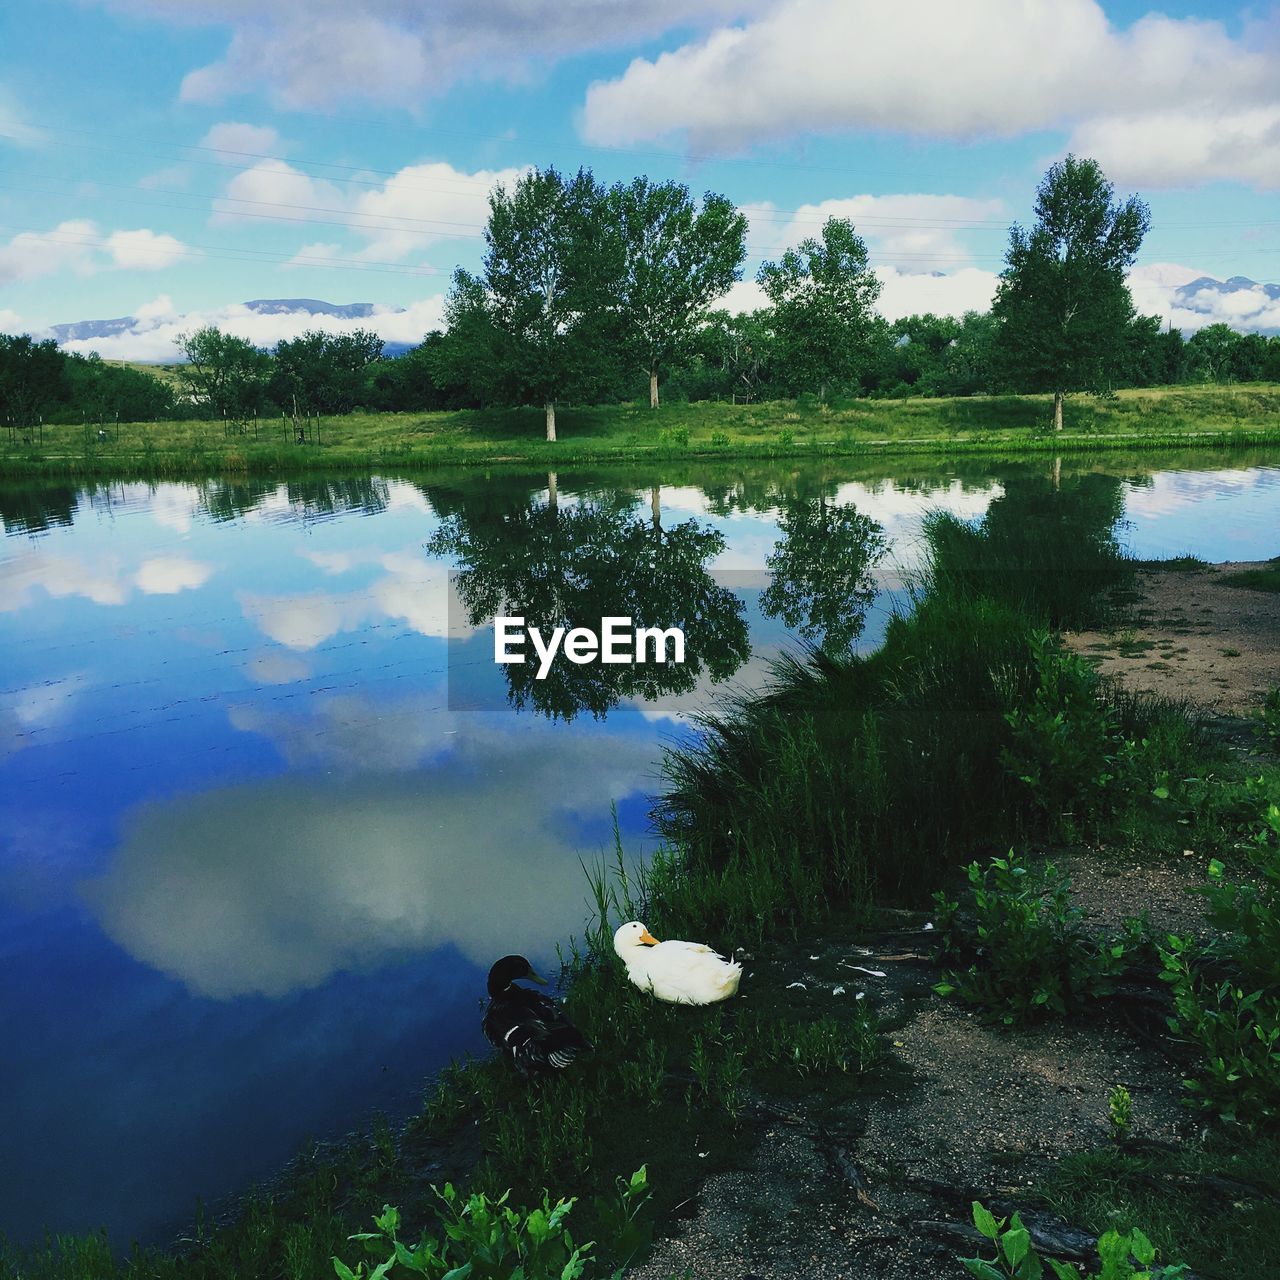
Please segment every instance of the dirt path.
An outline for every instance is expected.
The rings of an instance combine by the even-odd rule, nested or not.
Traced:
[[[1257,710],[1268,688],[1280,682],[1280,594],[1224,585],[1224,578],[1239,571],[1266,567],[1248,563],[1230,563],[1183,571],[1146,571],[1139,574],[1132,618],[1111,630],[1079,632],[1066,637],[1074,649],[1096,660],[1101,673],[1117,678],[1132,689],[1189,699],[1215,715],[1246,716]]]

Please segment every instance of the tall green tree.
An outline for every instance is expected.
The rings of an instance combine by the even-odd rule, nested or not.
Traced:
[[[618,183],[608,192],[606,212],[621,234],[624,256],[619,288],[623,325],[649,379],[651,409],[659,406],[659,375],[690,348],[691,340],[709,305],[724,295],[740,275],[746,252],[747,219],[727,197],[707,192],[698,210],[686,186],[673,181],[654,183],[642,175],[626,185]]]
[[[1135,259],[1150,223],[1149,208],[1137,195],[1116,202],[1113,187],[1094,160],[1070,155],[1049,168],[1036,193],[1034,226],[1028,230],[1014,224],[992,310],[997,323],[996,357],[1008,381],[1017,389],[1042,390],[1054,393],[1054,428],[1061,431],[1063,398],[1069,391],[1106,391],[1124,359],[1126,332],[1135,314],[1124,271]]]
[[[853,390],[870,360],[873,308],[882,286],[869,267],[867,247],[848,219],[828,218],[818,239],[808,238],[797,247],[786,251],[778,262],[765,262],[756,277],[772,305],[778,364],[787,371],[794,391],[816,391],[824,401],[831,386]]]
[[[588,395],[602,380],[617,346],[616,288],[621,269],[621,240],[604,211],[604,191],[587,169],[568,179],[552,168],[525,174],[509,192],[499,185],[491,194],[483,271],[479,278],[459,269],[445,309],[454,341],[445,360],[453,371],[465,371],[476,390],[545,407],[547,440],[556,440],[556,404],[566,397]]]
[[[177,343],[186,360],[180,372],[193,401],[209,410],[214,416],[240,421],[262,403],[272,368],[271,356],[246,340],[208,326],[177,336]]]

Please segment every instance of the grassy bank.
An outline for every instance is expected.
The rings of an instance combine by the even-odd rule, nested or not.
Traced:
[[[575,1198],[574,1238],[598,1241],[593,1276],[626,1262],[638,1240],[617,1199],[617,1182],[645,1164],[654,1197],[645,1214],[670,1232],[711,1174],[740,1169],[799,1108],[813,1133],[838,1134],[867,1099],[921,1091],[897,1058],[906,1038],[873,997],[861,1002],[795,976],[829,944],[841,953],[943,887],[961,904],[959,865],[1018,848],[1069,844],[1102,861],[1120,848],[1153,860],[1181,860],[1185,846],[1222,860],[1213,930],[1172,954],[1186,976],[1171,971],[1181,1029],[1164,1068],[1171,1081],[1188,1077],[1215,1143],[1184,1145],[1151,1169],[1149,1154],[1120,1144],[1081,1153],[1033,1195],[1096,1232],[1123,1221],[1155,1230],[1168,1257],[1187,1257],[1204,1276],[1236,1275],[1244,1259],[1262,1276],[1275,1258],[1274,1211],[1229,1211],[1193,1186],[1162,1185],[1165,1171],[1224,1188],[1264,1174],[1280,1081],[1280,1051],[1253,1048],[1253,1004],[1211,1002],[1217,981],[1267,984],[1280,938],[1280,904],[1231,884],[1256,884],[1280,858],[1280,809],[1272,836],[1261,818],[1280,792],[1274,761],[1239,763],[1185,705],[1128,695],[1056,646],[1055,629],[1092,623],[1123,606],[1133,570],[1116,548],[1117,486],[1090,474],[1056,487],[1047,478],[1011,486],[977,526],[938,516],[927,526],[933,561],[878,651],[867,656],[817,654],[782,665],[772,688],[708,721],[702,744],[669,755],[669,785],[656,813],[668,847],[638,874],[622,855],[593,871],[597,915],[564,960],[569,1012],[598,1048],[585,1070],[530,1087],[492,1060],[449,1071],[403,1134],[381,1127],[333,1150],[308,1152],[280,1183],[175,1251],[140,1251],[122,1261],[100,1240],[52,1241],[44,1251],[0,1254],[0,1276],[29,1280],[327,1276],[334,1253],[354,1268],[361,1249],[348,1241],[387,1201],[401,1206],[403,1240],[437,1228],[430,1185],[461,1179],[472,1190],[536,1205],[544,1188]],[[985,1019],[1082,1021],[1096,1037],[1116,1034],[1111,1024],[1087,1021],[1171,947],[1138,924],[1121,942],[1090,934],[1059,896],[1003,887],[947,913],[943,951],[960,973],[950,988]],[[744,998],[701,1010],[659,1005],[627,984],[609,944],[613,925],[643,917],[655,933],[748,948]],[[1214,1213],[1230,1227],[1197,1241],[1187,1228]],[[953,1093],[986,1094],[986,1077],[949,1080]],[[1233,1102],[1241,1062],[1248,1067],[1249,1096]],[[912,1007],[932,1008],[943,996],[913,991]],[[967,909],[989,933],[965,937]]]
[[[543,468],[615,461],[678,461],[693,458],[814,458],[861,455],[1063,453],[1117,448],[1131,451],[1280,444],[1280,388],[1268,385],[1123,391],[1107,401],[1080,396],[1069,403],[1064,432],[1050,431],[1046,398],[1025,396],[852,401],[832,406],[786,402],[752,405],[709,403],[663,405],[657,412],[635,405],[564,408],[559,415],[561,440],[551,445],[543,440],[540,410],[461,411],[427,414],[359,414],[323,420],[305,445],[295,443],[282,420],[261,421],[242,430],[200,421],[120,424],[98,427],[46,426],[27,442],[19,431],[0,435],[0,477],[155,477],[460,466],[530,465]]]

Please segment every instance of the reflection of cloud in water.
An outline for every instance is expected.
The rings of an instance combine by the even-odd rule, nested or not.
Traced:
[[[0,695],[0,759],[39,742],[39,738],[31,735],[65,724],[70,717],[79,694],[91,684],[87,673],[77,672],[60,678],[43,681],[38,684],[17,688]]]
[[[449,634],[447,570],[414,552],[383,553],[308,553],[306,557],[328,574],[337,575],[373,562],[387,573],[366,589],[347,593],[323,592],[273,597],[244,592],[239,598],[244,613],[267,637],[293,650],[308,651],[341,632],[354,631],[381,617],[404,622],[415,632],[430,638],[443,638]]]
[[[584,882],[575,847],[556,829],[574,817],[598,818],[611,801],[648,788],[654,773],[654,744],[601,734],[506,720],[506,731],[468,723],[449,759],[423,774],[338,781],[289,779],[245,785],[143,808],[132,818],[110,870],[83,886],[83,894],[108,935],[136,959],[176,977],[197,993],[224,999],[255,992],[274,997],[322,983],[338,970],[371,967],[399,953],[452,945],[481,967],[508,950],[546,956],[556,942],[581,929],[586,915]]]
[[[258,654],[243,665],[242,671],[254,683],[262,685],[281,685],[303,680],[311,674],[310,663],[295,655],[274,650]]]
[[[155,557],[143,561],[136,572],[129,574],[118,557],[89,558],[60,555],[36,550],[22,553],[0,564],[0,612],[12,612],[23,608],[30,602],[33,590],[38,587],[53,598],[80,597],[99,605],[118,606],[126,603],[135,587],[145,594],[171,594],[200,587],[213,574],[212,566],[181,557]]]
[[[181,557],[156,557],[144,561],[140,566],[135,577],[138,588],[145,594],[174,594],[187,589],[196,589],[203,585],[213,573],[213,566]]]
[[[444,688],[435,696],[415,697],[384,705],[358,695],[339,695],[327,698],[301,714],[254,705],[232,706],[227,715],[232,728],[268,737],[291,767],[321,765],[352,773],[375,771],[399,772],[413,768],[433,752],[442,751],[448,743],[449,725]]]

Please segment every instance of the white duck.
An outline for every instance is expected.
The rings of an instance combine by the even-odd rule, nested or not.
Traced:
[[[614,937],[615,951],[625,963],[630,980],[637,986],[666,1002],[700,1005],[713,1003],[733,996],[738,991],[742,965],[724,959],[706,945],[676,940],[660,942],[650,934],[643,922],[633,921],[618,927]]]

